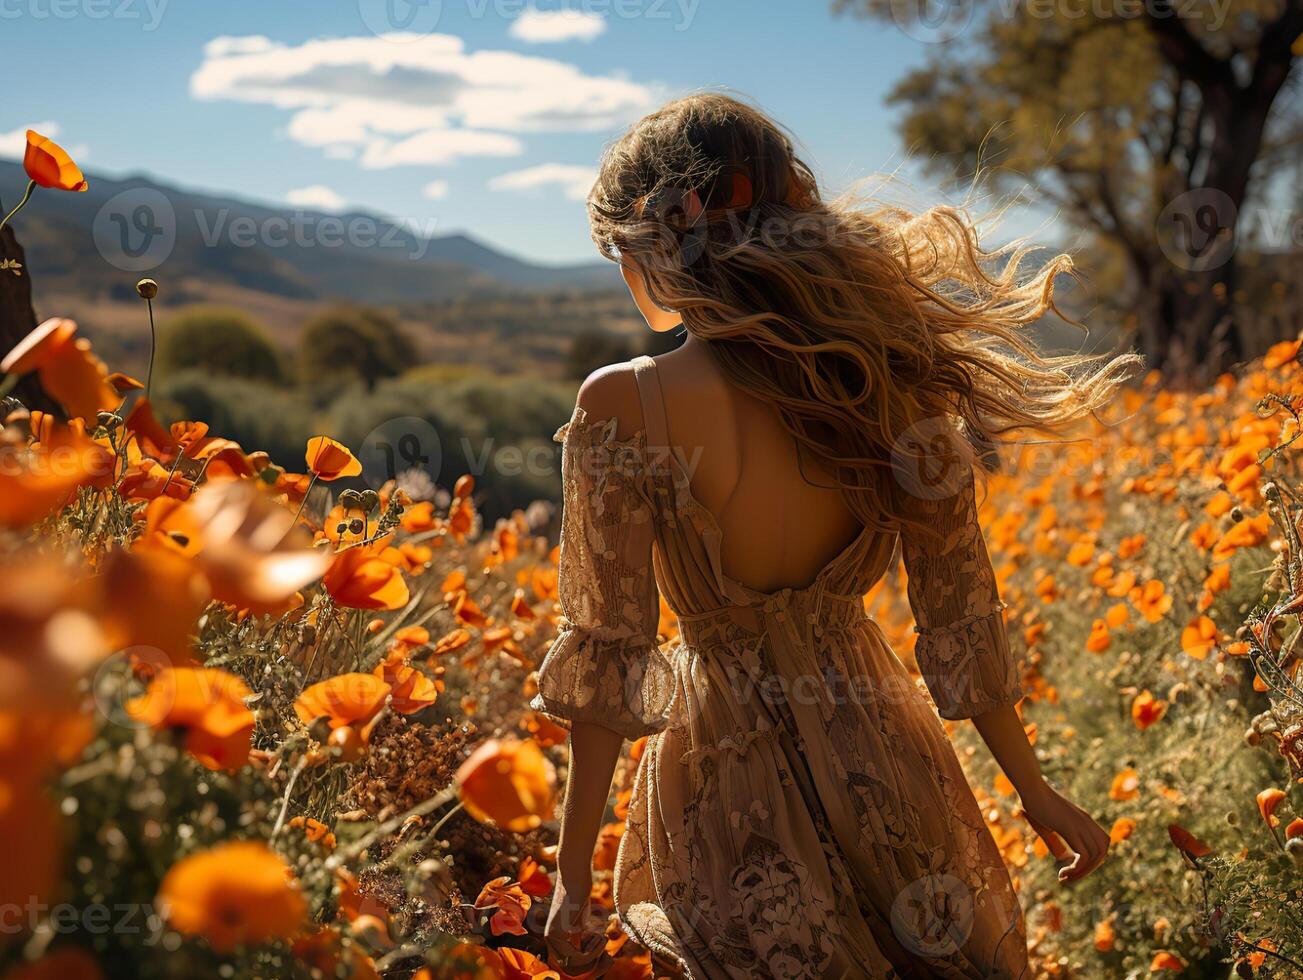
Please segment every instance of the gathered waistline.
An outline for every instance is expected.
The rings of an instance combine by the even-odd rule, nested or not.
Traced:
[[[710,645],[758,637],[770,633],[776,628],[809,628],[816,640],[827,633],[854,630],[872,621],[865,610],[862,597],[823,592],[818,594],[794,593],[786,591],[766,597],[764,601],[751,604],[730,604],[694,613],[679,614],[678,619],[684,640],[689,646]]]

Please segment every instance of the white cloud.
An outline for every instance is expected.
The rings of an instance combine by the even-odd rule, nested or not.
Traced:
[[[348,205],[340,195],[328,186],[318,184],[291,190],[286,195],[287,202],[296,207],[307,208],[330,212],[338,212],[346,210]]]
[[[585,200],[597,176],[597,170],[589,166],[548,163],[512,172],[494,178],[488,183],[491,190],[528,191],[556,185],[562,189],[566,197],[572,200]]]
[[[286,133],[295,141],[338,157],[351,148],[364,168],[443,164],[467,157],[512,156],[525,152],[517,133],[605,130],[646,111],[655,96],[651,88],[619,77],[591,75],[563,61],[498,50],[467,51],[459,37],[435,34],[403,36],[404,44],[376,36],[317,39],[293,46],[259,37],[216,38],[205,47],[204,60],[189,81],[192,96],[206,100],[231,100],[272,106],[290,113]]]
[[[445,180],[440,179],[429,182],[422,188],[422,196],[427,199],[434,200],[442,200],[447,196],[449,189],[449,183]]]
[[[607,23],[599,13],[574,10],[541,11],[532,8],[523,12],[513,21],[509,30],[510,36],[529,43],[554,43],[574,40],[591,41],[605,32]]]
[[[29,126],[21,126],[9,132],[0,132],[0,156],[20,159],[25,155],[27,143],[26,133],[28,129],[35,130],[45,136],[53,139],[58,137],[60,130],[60,125],[51,121],[33,123]]]

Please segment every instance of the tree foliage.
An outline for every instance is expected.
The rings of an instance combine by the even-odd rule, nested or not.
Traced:
[[[418,354],[414,343],[393,318],[381,311],[364,307],[338,306],[323,311],[307,322],[301,332],[299,361],[305,380],[336,379],[342,376],[352,376],[361,380],[370,391],[380,379],[397,376],[417,362]]]
[[[268,381],[279,381],[283,375],[279,353],[263,327],[240,310],[217,307],[204,307],[181,313],[164,326],[160,332],[157,357],[159,371],[165,375],[190,369],[200,370],[213,374]]]
[[[1264,197],[1269,171],[1282,160],[1296,159],[1303,136],[1303,116],[1297,104],[1299,35],[1303,32],[1303,0],[988,0],[838,0],[835,6],[888,19],[915,37],[938,41],[926,66],[911,72],[898,83],[888,100],[904,109],[902,135],[937,174],[988,178],[997,188],[1059,207],[1127,270],[1119,305],[1133,312],[1143,347],[1160,364],[1176,346],[1196,361],[1218,356],[1217,336],[1224,335],[1221,353],[1234,357],[1246,352],[1233,322],[1237,232],[1241,241],[1250,229],[1245,206]]]

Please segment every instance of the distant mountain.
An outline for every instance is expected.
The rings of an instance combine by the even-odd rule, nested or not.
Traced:
[[[609,290],[615,285],[609,263],[598,262],[556,267],[536,265],[505,255],[465,235],[431,237],[380,216],[357,212],[330,214],[309,209],[280,208],[176,188],[139,175],[117,180],[89,173],[90,189],[82,194],[38,191],[39,199],[14,222],[26,253],[38,295],[83,303],[132,301],[135,280],[147,274],[164,282],[173,302],[206,302],[224,294],[261,296],[264,303],[341,300],[382,305],[420,303],[546,291]],[[11,207],[27,181],[18,162],[0,160],[0,197]]]

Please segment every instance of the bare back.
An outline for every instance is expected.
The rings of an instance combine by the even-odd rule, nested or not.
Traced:
[[[692,495],[713,514],[722,534],[721,559],[725,575],[761,593],[806,586],[855,539],[862,526],[847,507],[830,474],[806,454],[800,460],[794,438],[783,427],[776,408],[728,383],[703,345],[689,340],[682,348],[656,358],[652,381],[658,382],[665,406],[669,442],[688,466]],[[632,366],[617,365],[594,374],[581,390],[579,402],[593,417],[619,417],[622,438],[640,427],[643,418]]]

